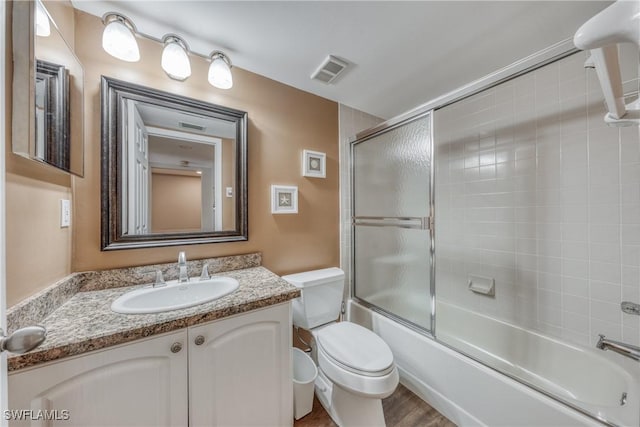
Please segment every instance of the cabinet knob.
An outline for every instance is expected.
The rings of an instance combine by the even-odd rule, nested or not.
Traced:
[[[177,353],[181,351],[182,347],[182,343],[178,342],[174,342],[170,348],[170,349],[172,353]]]
[[[198,335],[195,339],[194,341],[197,346],[202,345],[205,341],[205,340],[204,336],[200,335]]]

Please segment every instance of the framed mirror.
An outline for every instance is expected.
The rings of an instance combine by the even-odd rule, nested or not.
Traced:
[[[247,112],[240,111],[102,76],[102,250],[108,250],[247,240]]]
[[[36,119],[35,134],[36,143],[35,148],[36,158],[44,160],[48,163],[56,165],[65,170],[69,170],[71,165],[70,146],[69,93],[69,75],[68,70],[64,65],[56,64],[36,59],[35,108]]]
[[[82,176],[84,172],[83,121],[83,84],[84,72],[82,66],[68,43],[63,37],[59,28],[43,4],[39,1],[13,2],[13,116],[12,131],[13,135],[12,148],[14,153],[42,162],[75,175]]]

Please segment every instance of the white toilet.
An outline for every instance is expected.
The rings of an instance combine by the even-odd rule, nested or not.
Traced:
[[[293,324],[312,333],[315,343],[312,347],[318,363],[319,373],[315,383],[316,395],[333,420],[340,426],[385,426],[381,399],[391,395],[398,385],[399,377],[390,348],[380,337],[368,329],[347,321],[337,322],[341,308],[344,286],[344,272],[338,268],[328,268],[285,276],[282,278],[301,289],[302,296],[293,301]]]

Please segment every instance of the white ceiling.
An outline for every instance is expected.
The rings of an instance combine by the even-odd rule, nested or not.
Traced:
[[[310,1],[288,2],[258,1],[101,1],[73,0],[74,7],[98,16],[110,11],[117,11],[130,17],[140,32],[159,38],[168,33],[175,33],[183,37],[193,51],[206,55],[218,48],[230,56],[234,65],[298,88],[384,118],[395,116],[509,64],[572,36],[582,23],[612,2],[596,1],[354,1]],[[329,53],[354,64],[332,86],[313,81],[309,77]]]
[[[236,139],[236,123],[229,121],[205,116],[186,112],[162,106],[141,102],[136,102],[136,107],[146,127],[157,127],[182,132],[221,138]],[[180,122],[203,127],[204,131],[198,131],[190,129],[186,129],[180,126]]]
[[[161,137],[162,136],[149,136],[149,144],[150,162],[154,163],[163,167],[200,167],[211,168],[214,160],[214,146],[207,144]],[[187,162],[187,164],[181,163],[182,162]]]

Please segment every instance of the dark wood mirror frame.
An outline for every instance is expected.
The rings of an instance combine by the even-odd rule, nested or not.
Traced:
[[[102,75],[101,84],[101,102],[102,106],[101,129],[102,139],[101,158],[101,246],[102,250],[113,250],[240,241],[248,241],[247,172],[247,134],[248,116],[245,112],[106,77]],[[122,170],[123,106],[126,100],[132,100],[212,118],[236,122],[236,213],[235,230],[193,232],[159,233],[140,235],[127,235],[122,233],[122,205],[121,201],[122,187]]]
[[[43,120],[43,129],[36,129],[36,141],[41,131],[44,140],[43,147],[43,153],[39,153],[36,147],[36,152],[45,162],[67,171],[70,169],[70,123],[69,78],[67,69],[62,65],[54,64],[46,61],[36,60],[36,81],[43,83],[44,89],[42,95],[44,99]],[[36,93],[38,93],[38,86],[36,82]]]
[[[14,154],[27,158],[76,176],[84,177],[84,71],[81,63],[44,6],[42,6],[49,20],[51,33],[49,37],[43,37],[56,42],[48,47],[55,46],[55,54],[53,58],[38,48],[35,20],[37,4],[32,0],[11,2],[12,28],[12,60],[13,64],[12,99],[12,140],[11,147]],[[49,95],[53,95],[53,103],[48,105],[50,109],[42,127],[45,147],[38,147],[36,128],[37,115],[36,110],[36,81],[38,77],[52,77]]]

